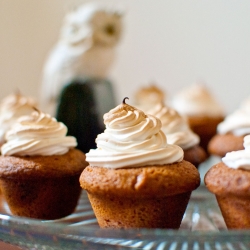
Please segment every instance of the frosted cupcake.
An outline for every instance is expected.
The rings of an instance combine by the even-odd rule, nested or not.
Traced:
[[[67,130],[66,126],[50,116],[41,112],[36,111],[28,116],[21,116],[18,120],[6,134],[7,141],[1,148],[2,155],[0,157],[0,183],[2,194],[8,205],[13,215],[43,219],[54,219],[63,217],[73,212],[78,200],[81,189],[79,185],[79,177],[86,165],[85,156],[82,152],[73,148],[77,145],[75,137],[66,136]]]
[[[235,151],[243,149],[243,144],[244,136],[250,133],[250,113],[244,108],[240,108],[234,112],[226,117],[224,121],[219,124],[217,128],[217,134],[213,137],[209,143],[208,147],[209,153],[221,157],[225,156],[227,152]]]
[[[150,114],[155,116],[161,120],[162,124],[162,130],[165,134],[167,136],[167,140],[169,144],[174,144],[179,146],[183,149],[184,153],[184,160],[189,161],[198,168],[199,164],[205,161],[207,157],[206,153],[203,148],[199,146],[200,140],[199,136],[192,131],[189,126],[185,118],[182,116],[175,110],[173,108],[167,107],[162,104],[158,104],[154,109],[148,111]]]
[[[161,123],[159,119],[153,116],[144,114],[143,112],[125,103],[125,100],[123,103],[104,115],[104,122],[106,126],[104,133],[98,135],[96,141],[97,145],[97,149],[93,149],[85,155],[89,165],[82,173],[80,179],[81,187],[86,190],[100,227],[107,228],[179,228],[184,213],[192,191],[198,187],[200,182],[199,174],[196,168],[190,163],[183,160],[183,151],[179,146],[168,144],[165,135],[161,129]]]
[[[227,153],[225,157],[223,157],[221,162],[213,166],[208,172],[205,176],[205,183],[207,187],[211,192],[215,194],[220,208],[226,224],[229,229],[249,229],[250,227],[250,158],[250,134],[244,137],[244,149]]]
[[[164,102],[166,97],[164,91],[157,87],[155,84],[151,84],[151,85],[147,87],[143,87],[138,90],[135,94],[135,106],[145,112],[153,108],[158,104]]]
[[[207,152],[207,147],[208,143],[212,137],[216,134],[217,125],[224,119],[224,111],[219,103],[215,99],[204,85],[196,83],[185,89],[175,96],[173,100],[173,106],[180,114],[186,116],[191,129],[200,136],[200,144]]]
[[[9,130],[13,123],[15,123],[20,116],[31,114],[34,110],[35,109],[32,108],[36,106],[36,102],[32,98],[23,96],[19,93],[17,93],[9,95],[2,100],[0,104],[0,147],[5,141],[5,135],[8,130]]]

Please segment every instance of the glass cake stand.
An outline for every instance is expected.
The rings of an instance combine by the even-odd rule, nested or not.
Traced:
[[[155,249],[159,250],[168,249],[173,250],[177,249],[184,250],[192,249],[196,250],[201,249],[210,250],[215,249],[222,250],[226,249],[230,250],[237,249],[245,250],[250,249],[250,230],[245,230],[231,231],[227,230],[214,196],[208,192],[203,184],[198,189],[193,192],[188,206],[179,230],[145,229],[114,230],[108,229],[99,229],[96,219],[86,195],[85,191],[83,191],[77,207],[74,213],[62,219],[50,221],[44,221],[11,216],[5,201],[1,198],[0,209],[0,240],[19,246],[24,249],[58,250],[83,249]]]

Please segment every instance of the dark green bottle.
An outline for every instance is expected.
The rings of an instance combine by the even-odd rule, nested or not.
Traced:
[[[77,79],[72,81],[63,88],[59,98],[56,110],[56,116],[57,120],[63,122],[68,128],[68,134],[76,137],[78,144],[77,148],[86,153],[91,149],[96,148],[95,140],[98,134],[102,133],[105,129],[103,121],[103,115],[111,109],[115,107],[115,101],[114,94],[111,82],[109,80],[85,78],[86,79]]]

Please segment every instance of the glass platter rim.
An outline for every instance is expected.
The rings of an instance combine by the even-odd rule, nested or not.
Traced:
[[[47,229],[46,234],[55,233],[62,235],[66,233],[73,235],[78,235],[79,232],[81,234],[78,236],[89,236],[89,234],[94,232],[103,234],[106,237],[110,236],[114,238],[119,237],[125,237],[137,235],[139,234],[144,238],[143,236],[177,236],[184,237],[188,236],[189,238],[200,236],[204,236],[213,237],[216,241],[218,237],[223,236],[249,236],[250,240],[250,229],[242,230],[234,230],[212,231],[191,231],[179,229],[180,230],[164,229],[149,229],[145,228],[137,229],[102,229],[98,227],[94,226],[88,226],[74,227],[66,226],[64,223],[60,222],[47,223],[46,221],[42,221],[35,219],[25,218],[8,215],[4,215],[0,214],[0,228],[18,229],[22,231],[27,231],[27,229],[32,229],[36,228],[36,232],[44,233],[43,229]]]
[[[211,231],[206,231],[202,232],[197,231],[193,232],[182,230],[152,229],[129,229],[124,230],[102,229],[90,226],[86,226],[79,228],[75,228],[63,227],[62,223],[48,224],[31,219],[21,218],[12,218],[8,216],[5,218],[0,217],[0,233],[6,225],[8,229],[15,230],[14,238],[6,238],[4,234],[1,240],[7,243],[21,247],[25,247],[22,249],[36,249],[40,250],[49,249],[73,249],[127,249],[137,249],[138,243],[143,242],[144,245],[149,245],[153,243],[160,244],[168,242],[172,244],[181,244],[189,247],[183,249],[195,249],[204,249],[203,247],[207,244],[213,247],[217,244],[221,245],[220,249],[229,249],[224,247],[227,245],[231,245],[238,242],[244,246],[249,246],[250,238],[250,230],[237,230],[217,232]],[[26,235],[24,240],[22,237],[21,239],[16,238],[20,233]],[[247,248],[228,248],[231,249],[249,249]],[[33,238],[31,241],[29,234],[33,234]],[[146,248],[139,248],[142,249],[159,249],[157,248]],[[165,249],[170,249],[170,245],[168,248],[162,248]],[[5,224],[6,221],[10,223]]]
[[[220,231],[192,231],[180,229],[179,230],[161,229],[102,229],[97,226],[85,225],[74,227],[61,222],[42,221],[37,219],[24,218],[10,215],[0,214],[0,240],[16,245],[21,245],[17,242],[13,242],[5,237],[8,234],[14,236],[21,235],[32,243],[36,239],[45,237],[46,239],[43,243],[46,245],[52,244],[57,244],[61,242],[71,242],[68,244],[73,244],[85,241],[85,243],[90,243],[96,245],[107,245],[116,246],[110,243],[111,240],[115,241],[119,240],[128,241],[165,241],[188,242],[190,243],[195,242],[202,243],[207,242],[211,243],[222,242],[242,242],[247,243],[250,247],[250,230],[227,230],[227,229]],[[53,242],[56,235],[56,243]]]
[[[177,230],[161,229],[102,229],[95,225],[83,225],[72,227],[62,222],[40,221],[42,220],[19,217],[8,214],[4,214],[0,212],[0,241],[8,242],[14,245],[23,246],[27,246],[30,242],[30,246],[42,244],[45,248],[31,248],[34,249],[62,249],[60,244],[60,248],[48,248],[46,247],[51,245],[56,246],[62,242],[65,243],[69,243],[67,249],[83,249],[74,247],[85,243],[85,250],[90,243],[90,249],[97,249],[101,246],[107,245],[112,249],[117,246],[115,242],[122,241],[152,241],[159,242],[163,241],[176,242],[187,242],[191,244],[206,244],[204,243],[214,244],[219,242],[224,244],[225,243],[242,242],[247,244],[247,248],[236,248],[237,249],[250,249],[250,230],[234,230],[202,231],[193,231],[182,229]],[[201,182],[201,186],[196,190],[206,190],[206,187]],[[204,200],[209,198],[208,196],[214,197],[211,193],[206,192]],[[201,193],[195,196],[194,203],[196,204],[199,199],[199,195],[205,193]],[[206,161],[205,167],[213,165],[210,160],[209,165]],[[13,240],[16,235],[21,241]],[[26,245],[23,239],[24,238],[29,241]],[[205,173],[201,173],[201,180],[202,176]],[[127,247],[123,245],[122,249]],[[40,239],[40,242],[35,242]]]

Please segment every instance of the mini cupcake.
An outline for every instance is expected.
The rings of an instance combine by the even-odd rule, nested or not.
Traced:
[[[192,131],[189,126],[185,118],[182,116],[175,110],[173,108],[167,107],[162,104],[159,104],[153,109],[147,112],[155,116],[161,120],[162,124],[162,130],[165,134],[167,136],[167,140],[169,144],[175,144],[179,146],[183,149],[184,153],[184,160],[189,161],[198,168],[199,164],[205,161],[207,157],[205,150],[199,146],[200,140],[199,136]]]
[[[104,133],[98,135],[96,141],[97,145],[97,149],[93,149],[85,155],[89,165],[82,173],[80,179],[81,187],[86,190],[100,227],[105,228],[171,228],[175,229],[179,228],[184,213],[192,191],[198,187],[200,183],[200,177],[196,168],[190,163],[183,160],[183,151],[179,146],[167,144],[166,137],[161,128],[161,123],[159,119],[153,116],[144,114],[143,111],[137,109],[124,102],[104,115],[104,122],[106,126]]]
[[[21,116],[18,120],[6,134],[7,141],[1,148],[2,155],[0,157],[0,183],[2,194],[8,205],[13,215],[42,219],[55,219],[63,217],[73,212],[77,204],[81,189],[79,185],[79,177],[84,168],[86,167],[85,156],[82,152],[73,148],[77,145],[75,137],[66,136],[67,130],[66,126],[50,116],[41,112],[36,111],[28,116]]]
[[[227,153],[225,157],[222,158],[222,161],[215,165],[209,170],[205,176],[205,183],[207,187],[211,192],[215,194],[220,208],[226,224],[229,229],[249,229],[250,227],[250,157],[250,135],[244,136],[244,145],[245,149],[231,152]]]
[[[30,114],[34,111],[33,107],[37,106],[35,100],[29,97],[24,96],[19,93],[15,93],[10,95],[9,95],[2,100],[0,104],[0,147],[5,141],[5,135],[8,130],[9,130],[13,123],[15,123],[17,119],[21,116]]]
[[[217,125],[224,119],[224,112],[221,106],[214,98],[205,86],[201,84],[194,84],[188,88],[184,90],[174,97],[172,105],[180,114],[186,116],[191,129],[200,136],[200,144],[207,152],[207,147],[208,143],[212,137],[216,134]]]
[[[145,112],[153,108],[158,104],[164,102],[166,97],[164,91],[162,90],[154,84],[152,84],[149,86],[143,87],[138,90],[135,94],[135,106]]]
[[[234,112],[226,117],[224,121],[219,124],[217,128],[217,133],[211,140],[208,145],[208,151],[213,155],[221,157],[225,156],[227,152],[235,151],[244,149],[243,144],[244,136],[250,133],[250,113],[248,113],[246,109],[240,108]]]

